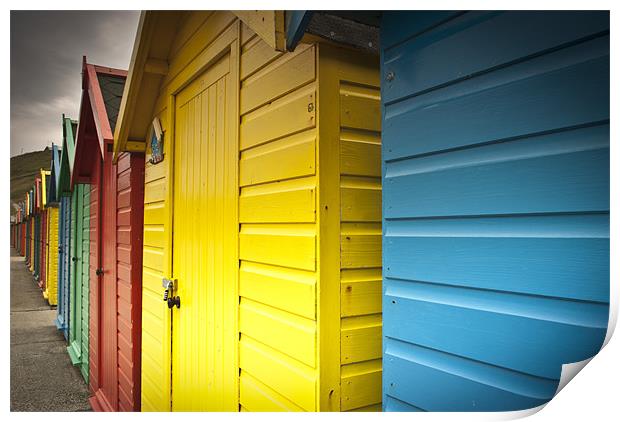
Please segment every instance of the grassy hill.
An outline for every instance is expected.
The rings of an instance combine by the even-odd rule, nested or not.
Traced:
[[[11,157],[10,168],[10,180],[11,216],[15,215],[16,211],[12,203],[23,200],[26,192],[31,188],[34,183],[35,176],[42,168],[50,171],[51,157],[51,151],[47,146],[44,150],[27,153],[17,156]]]

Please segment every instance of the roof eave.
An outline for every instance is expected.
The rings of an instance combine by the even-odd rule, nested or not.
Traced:
[[[155,28],[156,18],[154,12],[142,11],[134,43],[128,74],[124,88],[114,135],[114,161],[118,160],[118,155],[122,152],[127,151],[127,144],[134,116],[138,102],[139,95],[145,69],[145,65],[147,61]],[[150,109],[154,106],[154,102],[150,105]],[[140,107],[146,107],[141,102]]]
[[[91,113],[95,131],[97,135],[99,156],[103,158],[107,144],[113,143],[113,137],[103,95],[99,81],[98,74],[103,74],[126,78],[127,72],[123,70],[102,66],[87,63],[86,57],[83,57],[82,78],[82,95],[80,107],[80,115],[75,143],[75,152],[74,163],[71,174],[70,182],[71,190],[76,183],[81,183],[84,181],[78,175],[83,173],[84,168],[77,168],[85,165],[81,155],[92,153],[92,148],[85,144],[89,142],[86,138],[86,126],[90,124],[91,120],[86,113]]]

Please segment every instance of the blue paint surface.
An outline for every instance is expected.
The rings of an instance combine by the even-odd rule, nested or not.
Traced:
[[[287,15],[286,29],[286,47],[287,51],[294,51],[298,43],[301,39],[311,18],[313,12],[306,10],[298,10],[294,11],[286,11]]]
[[[558,386],[562,364],[588,359],[599,351],[606,333],[609,309],[609,16],[608,12],[445,12],[384,12],[381,31],[383,222],[383,405],[385,411],[494,411],[527,409],[551,400]]]
[[[52,146],[52,152],[51,167],[50,180],[51,182],[47,184],[47,204],[58,204],[58,196],[56,192],[59,181],[60,173],[60,151],[57,145],[53,143]]]

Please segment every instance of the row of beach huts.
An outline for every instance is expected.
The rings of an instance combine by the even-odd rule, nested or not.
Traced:
[[[545,404],[556,392],[562,363],[585,359],[596,353],[605,336],[609,298],[609,161],[609,15],[602,12],[403,12],[162,11],[142,13],[128,72],[82,61],[80,116],[62,116],[62,143],[51,147],[50,171],[40,170],[21,203],[11,230],[11,243],[23,257],[49,304],[57,307],[56,325],[66,337],[68,355],[89,386],[91,407],[98,411],[330,411],[517,410]]]

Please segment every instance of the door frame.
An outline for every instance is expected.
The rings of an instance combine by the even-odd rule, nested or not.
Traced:
[[[164,80],[165,92],[163,96],[167,105],[168,134],[166,133],[165,151],[168,163],[166,170],[166,180],[167,190],[165,199],[169,206],[169,211],[164,223],[164,232],[166,236],[164,251],[164,276],[173,279],[174,200],[175,170],[174,166],[176,105],[176,96],[184,89],[227,54],[229,54],[229,75],[231,83],[227,86],[228,110],[230,120],[228,138],[230,145],[229,153],[234,153],[236,158],[236,173],[233,186],[236,191],[234,208],[235,212],[234,220],[238,222],[239,158],[239,114],[241,35],[241,21],[237,18],[223,33],[216,38],[181,71],[169,79]],[[172,320],[174,312],[170,309],[168,322],[165,328],[169,331],[165,334],[170,345],[167,364],[170,370],[169,384],[161,389],[168,389],[169,405],[168,411],[172,410]],[[238,262],[239,249],[237,236],[234,243],[234,259]],[[235,293],[238,297],[238,270],[234,278]],[[236,348],[234,359],[238,368],[239,363],[238,348]],[[239,388],[239,380],[238,375],[233,382],[238,394]],[[238,314],[232,324],[238,333]]]

